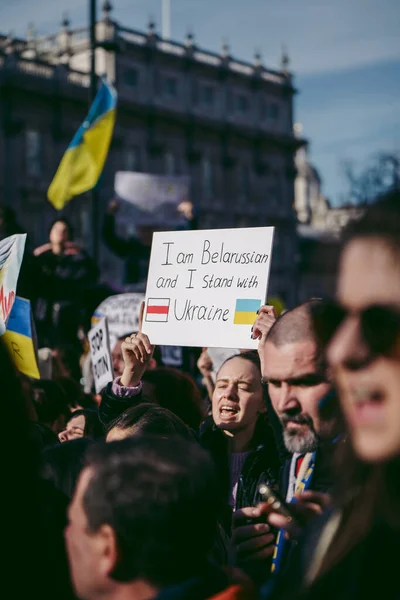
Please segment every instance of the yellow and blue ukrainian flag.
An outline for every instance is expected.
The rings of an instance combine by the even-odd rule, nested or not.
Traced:
[[[7,324],[7,328],[2,338],[6,346],[15,365],[19,371],[30,377],[38,379],[40,378],[35,348],[31,315],[31,306],[29,300],[24,299],[17,296],[14,302]]]
[[[257,312],[261,306],[261,300],[251,299],[237,299],[234,317],[234,324],[245,325],[253,325],[257,317]]]
[[[89,111],[87,117],[74,136],[63,157],[48,190],[48,198],[50,202],[56,209],[61,210],[71,198],[93,188],[97,183],[103,169],[108,152],[111,140],[116,117],[117,93],[113,86],[103,80]]]

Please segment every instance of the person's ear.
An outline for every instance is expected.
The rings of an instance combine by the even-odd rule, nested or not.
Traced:
[[[117,540],[115,532],[111,526],[107,524],[103,524],[96,534],[96,549],[98,557],[98,563],[100,571],[105,578],[109,578],[112,573],[115,569],[117,565],[119,553]]]

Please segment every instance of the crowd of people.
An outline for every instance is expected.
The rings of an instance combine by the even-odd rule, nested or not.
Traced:
[[[312,299],[277,316],[272,306],[262,306],[251,330],[259,350],[234,352],[213,375],[214,364],[206,348],[200,355],[195,373],[164,366],[161,354],[142,330],[126,332],[113,349],[114,380],[98,395],[85,388],[82,368],[87,349],[88,316],[98,303],[97,270],[92,260],[74,241],[69,223],[59,218],[51,227],[49,243],[33,252],[21,271],[21,285],[29,288],[29,275],[37,277],[31,296],[40,346],[50,349],[45,359],[48,377],[33,381],[17,372],[0,338],[0,354],[3,415],[3,538],[2,581],[8,596],[92,600],[290,600],[400,598],[400,585],[396,570],[400,540],[400,199],[396,191],[374,202],[345,232],[334,299]],[[141,260],[149,257],[144,240],[129,245]],[[106,224],[111,236],[114,204]],[[8,234],[17,232],[5,228],[0,211],[0,227]],[[144,265],[136,263],[136,275]]]

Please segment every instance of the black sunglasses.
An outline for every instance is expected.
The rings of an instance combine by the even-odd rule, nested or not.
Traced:
[[[400,333],[400,310],[394,307],[385,305],[371,305],[362,310],[357,312],[360,322],[361,333],[371,352],[376,355],[391,353]],[[319,343],[322,347],[326,347],[333,337],[338,329],[346,318],[353,313],[334,301],[323,300],[315,303],[311,308],[311,312],[314,329]]]

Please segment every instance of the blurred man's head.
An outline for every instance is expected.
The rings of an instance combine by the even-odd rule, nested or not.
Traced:
[[[327,379],[326,367],[315,337],[310,311],[312,303],[307,303],[283,314],[274,324],[260,350],[262,375],[268,386],[269,393],[273,407],[282,423],[285,445],[289,451],[303,453],[315,450],[321,440],[329,439],[332,435],[334,423],[331,419],[327,420],[322,419],[318,407],[320,401],[331,390],[331,385]]]
[[[89,454],[86,467],[81,474],[74,497],[69,509],[69,524],[66,530],[66,539],[72,579],[77,596],[83,600],[89,600],[136,596],[153,598],[159,590],[202,574],[216,534],[218,507],[218,488],[213,465],[209,456],[197,444],[177,439],[148,438],[142,437],[95,446]]]

